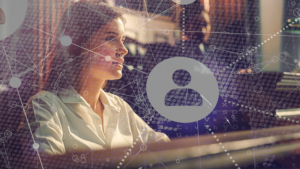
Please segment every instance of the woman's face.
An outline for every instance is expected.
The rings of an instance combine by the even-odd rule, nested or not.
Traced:
[[[122,67],[118,66],[115,62],[119,62],[123,67],[124,57],[128,52],[128,51],[123,44],[125,37],[125,30],[123,21],[119,17],[109,22],[96,32],[94,34],[86,44],[85,47],[89,49],[89,58],[91,58],[89,74],[93,79],[110,80],[120,79],[122,76]],[[83,50],[83,52],[87,52],[87,50]]]

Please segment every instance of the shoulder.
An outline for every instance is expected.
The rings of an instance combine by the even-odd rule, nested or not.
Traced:
[[[54,93],[49,91],[41,90],[43,91],[40,91],[36,94],[31,97],[28,101],[28,103],[37,102],[48,102],[60,99],[57,94]]]

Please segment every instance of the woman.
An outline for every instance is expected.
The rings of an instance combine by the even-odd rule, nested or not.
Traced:
[[[59,41],[56,46],[56,52],[52,62],[51,72],[47,81],[42,91],[32,97],[28,102],[28,108],[21,124],[19,128],[19,132],[29,131],[32,137],[22,138],[23,145],[50,155],[57,155],[64,154],[69,151],[99,150],[133,145],[135,142],[146,143],[162,141],[166,142],[171,140],[164,134],[156,132],[147,125],[132,109],[123,99],[111,93],[107,93],[102,89],[107,80],[114,80],[122,78],[122,72],[124,57],[128,52],[123,43],[125,39],[125,32],[124,28],[125,20],[122,15],[113,8],[105,4],[80,1],[71,5],[64,13],[60,22],[57,35]]]

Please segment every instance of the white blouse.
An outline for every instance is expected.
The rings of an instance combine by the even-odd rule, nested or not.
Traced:
[[[66,90],[62,90],[55,93],[46,91],[42,91],[32,97],[29,103],[31,103],[35,119],[35,122],[30,122],[30,127],[38,124],[39,128],[32,132],[36,143],[33,147],[37,148],[50,155],[57,155],[64,154],[68,151],[81,151],[98,150],[128,146],[132,146],[134,142],[151,143],[160,141],[169,142],[170,140],[164,133],[156,132],[141,119],[124,100],[116,95],[106,92],[101,88],[100,99],[104,106],[103,119],[104,125],[99,116],[92,109],[82,96],[75,91],[72,87],[71,87]],[[105,130],[102,130],[102,124]]]

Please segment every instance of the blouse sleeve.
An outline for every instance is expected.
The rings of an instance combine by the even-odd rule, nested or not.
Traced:
[[[58,155],[65,154],[66,152],[62,139],[63,135],[61,124],[53,103],[52,99],[43,97],[37,98],[39,97],[34,97],[27,103],[28,107],[26,111],[26,115],[28,120],[28,123],[25,116],[24,116],[19,128],[19,134],[22,134],[21,141],[23,150],[32,152],[37,150],[41,153],[44,153],[48,155]]]
[[[155,132],[145,121],[134,112],[129,104],[122,99],[125,106],[125,110],[128,114],[134,139],[136,138],[140,138],[141,139],[143,143],[148,143],[165,142],[169,142],[171,141],[167,135],[163,133],[159,132]]]

